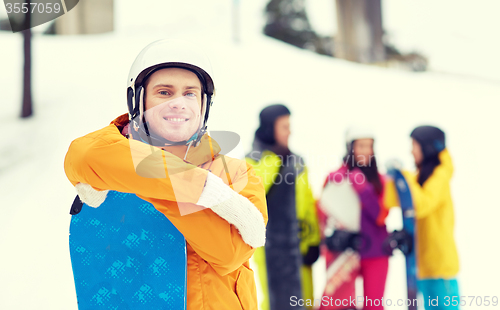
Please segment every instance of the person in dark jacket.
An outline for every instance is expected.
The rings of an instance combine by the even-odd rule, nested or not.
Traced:
[[[266,241],[265,247],[257,249],[254,259],[257,264],[261,286],[264,296],[261,306],[263,310],[301,309],[290,300],[294,296],[298,299],[304,299],[306,308],[312,308],[313,303],[312,266],[319,256],[320,237],[315,202],[308,180],[308,171],[302,158],[289,150],[288,143],[290,132],[290,111],[286,106],[278,104],[266,107],[260,114],[260,125],[255,134],[252,151],[247,155],[246,159],[254,168],[256,174],[262,178],[266,192],[269,221],[267,226]]]

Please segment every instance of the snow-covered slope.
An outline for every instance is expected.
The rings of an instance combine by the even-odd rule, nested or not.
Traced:
[[[0,119],[0,309],[77,309],[68,248],[69,207],[76,193],[62,171],[65,153],[72,139],[107,125],[114,117],[126,112],[125,81],[130,65],[140,49],[153,40],[168,37],[181,37],[198,41],[211,57],[214,69],[217,94],[209,126],[213,130],[231,130],[241,135],[243,149],[248,150],[258,123],[258,112],[267,104],[278,102],[286,103],[292,110],[292,127],[291,148],[305,157],[310,169],[310,180],[316,195],[320,194],[322,182],[328,171],[338,166],[344,151],[343,132],[349,124],[360,123],[372,127],[377,134],[376,150],[381,164],[391,157],[400,157],[408,169],[412,167],[408,135],[413,127],[422,124],[437,124],[447,132],[449,145],[456,167],[452,193],[456,204],[456,234],[461,262],[460,284],[463,295],[491,296],[499,293],[496,281],[500,276],[496,263],[498,252],[493,237],[499,234],[497,222],[500,215],[497,193],[499,169],[496,159],[499,152],[497,120],[500,85],[496,81],[430,73],[415,74],[360,65],[313,54],[262,36],[259,32],[264,1],[241,1],[241,42],[235,45],[232,40],[231,1],[140,1],[116,1],[116,32],[112,34],[66,37],[35,36],[33,46],[35,116],[28,120],[19,120],[22,59],[22,40],[19,34],[1,33],[0,84],[3,112]],[[391,259],[386,298],[404,298],[403,259],[399,254]],[[317,297],[321,296],[323,267],[319,262],[315,267]],[[400,226],[398,215],[392,214],[389,227]]]

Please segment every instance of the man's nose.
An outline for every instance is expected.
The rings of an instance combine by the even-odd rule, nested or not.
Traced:
[[[180,110],[185,109],[185,101],[183,96],[179,96],[175,98],[168,102],[169,107],[172,109],[176,109]]]

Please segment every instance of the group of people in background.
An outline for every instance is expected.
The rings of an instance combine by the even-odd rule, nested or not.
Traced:
[[[167,285],[173,276],[168,272],[154,277],[153,282],[159,285],[156,291],[143,282],[143,274],[134,271],[134,275],[96,272],[110,267],[101,258],[93,265],[72,254],[73,270],[84,270],[80,274],[73,272],[79,308],[95,309],[96,295],[109,291],[113,298],[99,299],[100,308],[139,309],[134,306],[136,295],[127,293],[136,285],[148,288],[148,299],[141,299],[142,309],[167,309],[170,296],[177,294],[185,309],[230,310],[255,310],[257,306],[255,278],[249,260],[253,255],[258,267],[258,276],[264,296],[261,310],[305,309],[291,303],[291,297],[303,300],[314,300],[312,266],[321,255],[330,252],[331,239],[340,235],[325,233],[319,219],[323,216],[319,211],[309,183],[308,170],[302,158],[290,150],[288,143],[290,132],[290,110],[282,104],[267,106],[260,114],[260,125],[256,132],[252,150],[243,161],[222,154],[222,148],[206,130],[215,90],[210,64],[197,45],[161,39],[150,44],[141,51],[132,65],[127,80],[127,114],[120,115],[107,126],[74,140],[69,147],[64,162],[66,175],[78,193],[72,207],[72,223],[80,221],[81,215],[95,208],[116,208],[114,212],[122,212],[124,201],[115,200],[108,193],[128,193],[129,207],[147,211],[169,221],[182,236],[184,249],[172,262],[186,260],[186,281],[183,288]],[[411,133],[417,173],[404,172],[414,201],[417,230],[416,243],[420,290],[426,299],[439,297],[441,310],[445,296],[459,296],[456,278],[458,271],[458,257],[453,235],[454,218],[450,187],[453,165],[445,144],[444,133],[438,128],[425,126],[417,128]],[[379,173],[373,147],[375,139],[370,131],[350,130],[347,135],[346,160],[334,174],[363,176],[366,180],[354,188],[361,204],[361,237],[372,246],[360,249],[360,274],[364,281],[364,295],[376,300],[383,297],[388,268],[388,254],[382,250],[382,244],[388,235],[385,220],[390,208],[399,204],[393,181]],[[105,247],[94,248],[93,257],[102,258],[115,246],[115,223],[111,223],[109,235],[95,234],[97,244],[104,238],[111,243]],[[121,251],[113,251],[113,261],[130,261],[131,252],[140,260],[151,254],[140,247],[131,247]],[[137,238],[144,245],[151,246],[151,240],[165,238],[165,232],[160,230],[159,235]],[[127,217],[127,223],[139,232],[145,229],[143,222],[136,222],[134,217]],[[92,225],[71,236],[87,239]],[[103,225],[110,218],[102,217],[98,224]],[[173,249],[166,248],[155,249],[162,253]],[[135,263],[126,263],[130,271]],[[383,307],[364,307],[365,310]]]
[[[308,171],[303,159],[288,148],[288,140],[290,133],[290,110],[280,103],[264,108],[260,114],[260,124],[255,134],[252,151],[245,158],[253,167],[256,174],[261,177],[265,188],[269,217],[266,235],[266,245],[255,252],[254,257],[263,294],[260,310],[300,309],[299,305],[290,303],[291,296],[304,300],[314,300],[313,292],[312,266],[318,259],[321,252],[327,259],[332,250],[329,246],[331,238],[338,238],[338,231],[332,235],[325,234],[326,215],[318,207],[308,181]],[[402,171],[411,192],[415,211],[416,227],[415,245],[418,275],[418,288],[422,295],[426,309],[459,309],[451,303],[445,303],[446,297],[459,296],[458,285],[456,277],[459,270],[458,256],[454,236],[454,213],[450,187],[450,182],[453,172],[453,164],[449,153],[445,146],[445,133],[438,128],[431,126],[421,126],[414,129],[411,134],[413,155],[416,168],[416,172]],[[389,235],[385,222],[390,209],[400,205],[394,182],[391,178],[380,173],[377,164],[374,148],[375,137],[369,129],[351,128],[346,131],[346,153],[341,166],[327,177],[325,184],[332,181],[332,175],[348,176],[354,174],[363,174],[362,182],[352,182],[361,204],[360,235],[371,246],[359,249],[360,263],[358,273],[363,279],[363,296],[373,300],[383,298],[391,254],[384,250],[384,243]],[[384,309],[383,305],[365,305],[364,310]],[[333,306],[319,309],[355,309],[351,307]],[[303,309],[310,309],[317,303],[304,304]],[[437,298],[439,303],[430,305],[429,300]]]

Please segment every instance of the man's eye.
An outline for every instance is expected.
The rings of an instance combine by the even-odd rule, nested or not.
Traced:
[[[169,95],[169,92],[167,91],[160,91],[159,93],[162,95]]]
[[[192,92],[188,92],[190,93],[186,93],[185,96],[192,97],[196,97],[196,94]]]

